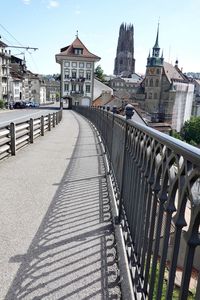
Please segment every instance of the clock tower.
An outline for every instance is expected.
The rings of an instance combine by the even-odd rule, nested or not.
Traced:
[[[155,44],[152,50],[152,55],[149,54],[147,61],[145,79],[145,92],[146,96],[145,101],[145,110],[151,114],[152,121],[162,121],[162,115],[163,111],[161,101],[161,87],[162,83],[163,65],[164,60],[163,56],[163,52],[161,56],[160,55],[160,49],[158,39],[159,41],[159,23],[158,25],[156,39]]]

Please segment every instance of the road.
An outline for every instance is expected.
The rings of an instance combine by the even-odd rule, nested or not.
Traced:
[[[41,116],[42,115],[46,115],[50,113],[55,109],[55,111],[59,108],[57,107],[53,106],[55,107],[45,107],[38,109],[19,109],[7,111],[0,112],[0,127],[6,126],[7,125],[11,122],[22,122],[28,119],[33,118],[37,118]]]

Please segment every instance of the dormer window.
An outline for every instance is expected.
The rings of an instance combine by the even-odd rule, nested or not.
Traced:
[[[74,54],[78,55],[82,55],[83,53],[83,49],[81,48],[74,48]]]

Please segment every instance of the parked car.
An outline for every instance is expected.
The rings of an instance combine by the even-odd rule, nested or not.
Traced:
[[[40,106],[39,102],[34,102],[34,106],[35,105],[34,107],[39,107],[40,107]]]
[[[34,101],[32,101],[28,102],[28,105],[26,106],[31,107],[38,107],[41,105],[39,103]]]
[[[30,107],[30,102],[25,101],[27,102],[25,102],[26,107]]]
[[[15,103],[14,101],[13,108],[18,109],[25,108],[26,107],[26,103],[23,101],[16,101]]]

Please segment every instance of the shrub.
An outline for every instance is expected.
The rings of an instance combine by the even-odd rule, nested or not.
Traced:
[[[0,109],[2,109],[6,106],[5,105],[4,101],[0,99]]]

